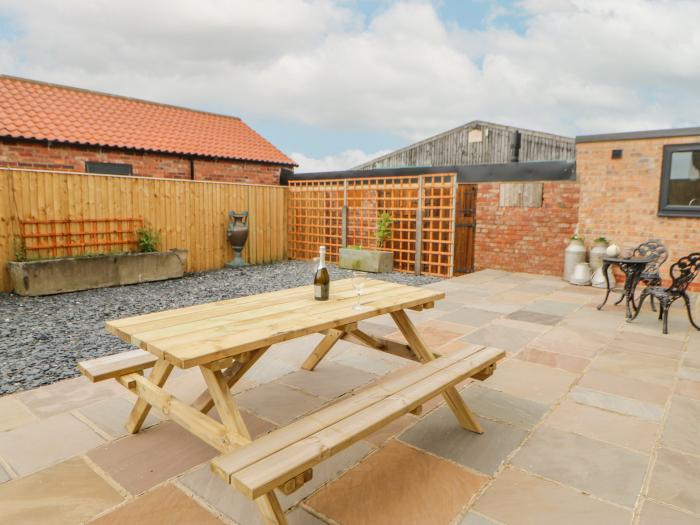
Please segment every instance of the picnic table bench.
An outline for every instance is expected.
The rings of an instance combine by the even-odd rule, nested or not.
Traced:
[[[418,412],[424,402],[442,394],[461,426],[480,434],[483,430],[454,386],[467,378],[484,379],[493,373],[497,361],[505,356],[501,349],[472,345],[436,358],[415,328],[405,310],[430,308],[445,296],[443,292],[374,280],[367,281],[362,298],[363,310],[353,309],[355,294],[350,279],[333,282],[330,300],[322,302],[313,300],[313,286],[308,286],[132,317],[108,322],[107,330],[141,349],[79,363],[79,369],[91,381],[116,380],[139,397],[126,423],[127,430],[132,433],[139,432],[152,406],[222,453],[211,461],[212,470],[257,504],[266,523],[286,524],[286,518],[274,491],[293,492],[311,479],[314,466],[408,412]],[[424,365],[386,377],[286,426],[253,441],[230,390],[273,344],[312,334],[323,333],[324,337],[302,365],[304,369],[313,370],[338,340],[346,339],[383,351],[420,361]],[[208,387],[190,406],[170,394],[163,387],[175,366],[185,369],[198,366]],[[408,344],[401,344],[376,337],[359,329],[357,322],[387,313],[391,315]],[[215,405],[221,422],[207,415]],[[152,369],[147,379],[143,372]]]

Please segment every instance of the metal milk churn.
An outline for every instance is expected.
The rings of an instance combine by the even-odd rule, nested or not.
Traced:
[[[563,280],[570,281],[576,265],[586,261],[586,250],[582,238],[575,234],[570,240],[569,244],[565,250]]]
[[[607,252],[608,242],[604,237],[600,237],[594,241],[594,245],[590,250],[590,254],[589,258],[591,270],[594,272],[598,270],[602,266],[603,262],[603,258],[607,256]]]

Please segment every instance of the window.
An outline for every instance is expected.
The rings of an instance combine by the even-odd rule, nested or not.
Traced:
[[[96,162],[86,162],[86,172],[91,173],[115,175],[133,175],[132,165],[130,164]]]
[[[700,144],[686,144],[680,145],[665,146],[664,151],[659,208],[659,215],[666,216],[700,217]]]

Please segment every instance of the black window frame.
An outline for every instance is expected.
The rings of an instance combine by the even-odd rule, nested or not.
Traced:
[[[700,206],[694,207],[668,204],[668,199],[670,179],[672,154],[677,152],[696,151],[700,151],[700,143],[690,143],[688,144],[677,144],[664,146],[659,198],[658,216],[677,217],[700,217]]]
[[[95,162],[92,161],[85,161],[85,169],[86,173],[108,175],[133,176],[133,165],[126,163]]]

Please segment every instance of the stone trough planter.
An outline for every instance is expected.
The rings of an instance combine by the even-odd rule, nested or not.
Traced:
[[[377,273],[390,273],[393,269],[393,253],[388,251],[372,250],[349,248],[340,248],[339,267],[342,268]]]
[[[14,293],[26,296],[39,296],[99,288],[178,278],[183,276],[186,265],[187,251],[174,249],[166,252],[137,253],[100,255],[92,257],[72,257],[45,260],[7,263]]]

